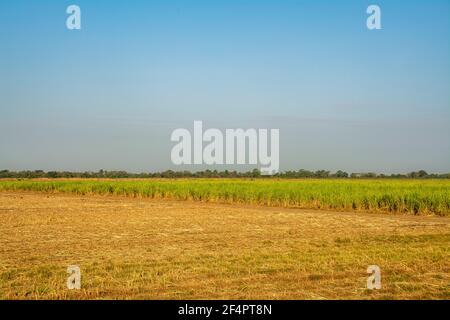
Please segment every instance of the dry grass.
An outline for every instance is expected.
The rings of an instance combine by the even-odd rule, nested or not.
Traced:
[[[450,218],[351,213],[277,208],[259,208],[250,206],[167,201],[113,197],[0,192],[0,299],[11,299],[228,299],[450,299]],[[378,264],[382,271],[382,290],[376,291],[365,290],[367,265]],[[79,265],[82,271],[82,290],[70,291],[65,287],[67,265]]]

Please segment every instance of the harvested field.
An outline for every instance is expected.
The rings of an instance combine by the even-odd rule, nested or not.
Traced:
[[[428,217],[394,214],[339,212],[182,201],[158,200],[112,196],[61,194],[0,191],[0,298],[7,299],[291,299],[450,299],[450,217]],[[382,290],[366,290],[367,267],[374,264],[380,266],[382,274]],[[66,286],[68,265],[79,265],[82,273],[82,290],[68,290]]]

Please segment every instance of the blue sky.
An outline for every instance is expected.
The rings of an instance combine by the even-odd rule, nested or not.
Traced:
[[[450,1],[311,1],[263,0],[255,1],[193,1],[24,1],[0,2],[0,169],[87,170],[105,170],[152,171],[170,169],[204,169],[200,167],[179,168],[172,165],[170,159],[170,133],[177,128],[192,128],[193,120],[203,120],[204,126],[218,128],[280,128],[280,169],[342,169],[348,171],[405,172],[421,169],[436,172],[450,172]],[[66,29],[66,7],[72,4],[80,5],[82,15],[82,30]],[[382,12],[382,30],[368,30],[366,8],[371,4],[379,5]]]

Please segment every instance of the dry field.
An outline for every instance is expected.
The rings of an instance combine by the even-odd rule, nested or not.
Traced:
[[[179,201],[157,200],[108,196],[7,192],[0,192],[0,299],[271,299],[450,299],[450,218],[389,214],[337,212]],[[382,290],[366,290],[367,266],[373,264],[379,265],[382,273]],[[80,266],[82,274],[82,290],[66,289],[67,268],[70,264]]]

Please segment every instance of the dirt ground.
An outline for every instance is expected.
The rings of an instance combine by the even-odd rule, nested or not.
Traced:
[[[96,196],[0,192],[0,299],[7,299],[450,299],[450,218],[361,213],[353,213],[273,208]],[[368,265],[378,265],[381,270],[382,289],[378,290],[366,289]],[[78,265],[81,270],[81,290],[68,290],[66,284],[68,265]]]

